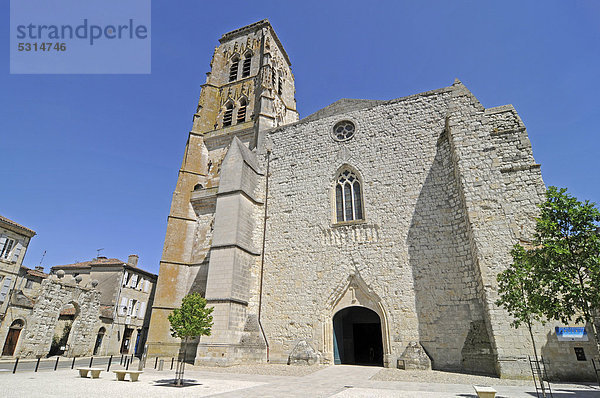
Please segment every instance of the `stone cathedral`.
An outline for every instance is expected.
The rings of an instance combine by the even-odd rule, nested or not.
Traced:
[[[392,100],[340,100],[301,120],[296,109],[294,80],[288,55],[267,19],[222,35],[212,58],[211,69],[203,85],[172,200],[148,339],[150,355],[176,356],[182,343],[170,335],[167,316],[188,292],[200,292],[214,309],[212,335],[200,338],[191,350],[195,364],[228,365],[251,361],[283,363],[366,364],[405,368],[429,368],[493,374],[505,377],[519,377],[529,373],[530,340],[525,330],[509,328],[510,316],[494,304],[497,298],[496,275],[511,263],[510,250],[515,243],[528,241],[545,187],[523,123],[512,105],[485,108],[458,79],[450,86]],[[545,329],[538,328],[539,346],[554,349]],[[566,358],[565,368],[577,366],[575,359]]]

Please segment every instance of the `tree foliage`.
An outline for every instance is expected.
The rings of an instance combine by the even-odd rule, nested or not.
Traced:
[[[514,319],[512,325],[517,328],[522,322],[531,326],[532,321],[557,320],[566,323],[573,321],[577,323],[589,322],[600,349],[600,338],[596,330],[596,322],[597,311],[600,307],[600,212],[594,203],[588,201],[580,202],[563,188],[549,187],[546,194],[546,201],[540,205],[540,212],[531,246],[526,248],[518,244],[512,250],[513,264],[498,276],[500,299],[495,303],[504,307]]]
[[[198,293],[191,293],[183,298],[181,308],[175,309],[168,317],[171,327],[171,333],[173,337],[177,337],[183,339],[192,338],[204,335],[210,335],[213,322],[212,313],[214,307],[206,307],[207,303],[205,299]]]

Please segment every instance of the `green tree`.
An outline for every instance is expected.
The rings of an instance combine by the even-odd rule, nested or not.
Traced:
[[[183,354],[180,350],[180,359],[177,366],[175,385],[182,385],[188,340],[194,338],[205,335],[207,336],[211,334],[211,328],[213,324],[213,319],[212,314],[214,307],[206,307],[207,303],[205,299],[198,293],[192,293],[185,296],[182,301],[181,308],[175,309],[168,317],[171,327],[171,333],[173,337],[181,338],[183,341]]]
[[[523,323],[527,325],[531,338],[534,354],[537,361],[538,356],[532,329],[532,323],[535,321],[544,322],[540,306],[539,287],[539,281],[534,271],[533,260],[528,252],[522,245],[516,244],[511,252],[513,259],[512,265],[498,275],[499,289],[500,299],[496,301],[496,304],[505,308],[513,318],[511,326],[517,328]]]
[[[540,205],[540,215],[537,221],[532,246],[528,251],[517,245],[513,251],[513,265],[498,275],[501,297],[497,304],[504,306],[514,318],[517,326],[520,322],[537,320],[540,316],[563,322],[587,323],[591,329],[598,349],[600,352],[600,338],[596,324],[600,302],[600,212],[594,203],[587,201],[581,202],[571,195],[563,188],[549,187],[546,194],[546,201]],[[515,286],[521,286],[526,304],[520,303],[516,298]],[[523,282],[512,281],[520,271],[525,277]]]

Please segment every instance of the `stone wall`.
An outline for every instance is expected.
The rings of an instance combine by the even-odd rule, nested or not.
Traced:
[[[97,328],[99,321],[100,293],[98,291],[62,282],[47,279],[42,282],[42,288],[39,296],[36,300],[21,337],[23,340],[20,345],[20,357],[35,357],[48,355],[61,309],[68,304],[73,304],[76,309],[75,317],[68,340],[69,350],[65,353],[70,356],[82,356],[91,354],[97,333]]]

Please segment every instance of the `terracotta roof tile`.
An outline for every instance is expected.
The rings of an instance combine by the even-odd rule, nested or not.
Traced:
[[[66,316],[75,315],[76,313],[76,309],[73,307],[69,307],[62,310],[61,309],[60,315],[62,316]]]
[[[120,266],[125,264],[124,262],[118,259],[114,258],[109,259],[107,258],[98,258],[93,260],[63,265],[54,266],[52,269],[75,268],[88,268],[93,266],[106,265],[115,265]]]
[[[45,273],[40,271],[29,269],[27,269],[26,273],[29,275],[43,278],[47,278],[48,276],[49,275]]]
[[[36,235],[36,232],[30,229],[11,220],[1,215],[0,216],[0,221],[23,230],[27,233],[31,235],[31,236]]]

